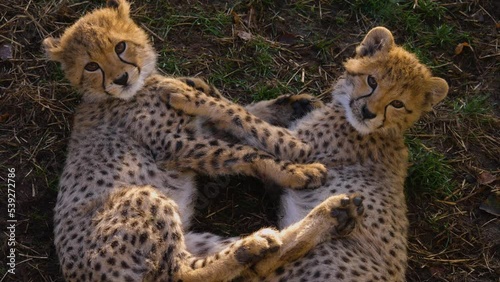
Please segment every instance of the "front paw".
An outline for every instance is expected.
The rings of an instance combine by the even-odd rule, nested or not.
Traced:
[[[256,263],[256,262],[270,254],[275,253],[279,250],[282,243],[279,232],[273,229],[269,228],[265,228],[258,231],[243,239],[241,244],[235,252],[235,257],[238,262],[243,265]]]
[[[315,210],[328,220],[332,220],[332,228],[329,234],[333,237],[343,237],[349,235],[354,229],[358,221],[362,218],[364,211],[363,199],[358,194],[347,195],[344,194],[332,196],[320,204]]]
[[[202,92],[207,95],[210,96],[217,98],[223,98],[222,94],[220,93],[218,89],[204,81],[204,80],[197,77],[179,77],[178,79],[183,82],[187,85],[197,90]]]
[[[318,163],[314,163],[310,164],[291,164],[287,166],[286,171],[290,175],[282,181],[284,182],[282,186],[294,189],[302,189],[317,188],[323,185],[326,181],[327,175],[327,171],[326,167],[322,164]]]
[[[275,105],[280,106],[285,106],[290,108],[291,112],[291,119],[294,120],[299,119],[315,109],[323,107],[324,105],[319,99],[309,94],[298,94],[296,95],[285,95],[280,97],[276,99]]]
[[[173,92],[166,96],[166,103],[175,109],[182,111],[190,115],[195,115],[198,111],[199,106],[200,102],[198,101],[199,95],[197,96],[198,93],[194,93],[193,91],[184,91],[182,92]]]

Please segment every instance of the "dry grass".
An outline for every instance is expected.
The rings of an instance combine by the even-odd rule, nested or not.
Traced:
[[[408,185],[411,227],[409,246],[410,263],[408,281],[497,281],[500,274],[499,249],[500,227],[496,217],[478,208],[490,194],[499,193],[498,186],[500,144],[499,121],[500,65],[499,33],[500,5],[495,1],[418,1],[419,7],[412,9],[413,1],[401,2],[397,13],[391,10],[396,6],[378,0],[358,1],[297,0],[293,1],[246,0],[228,4],[223,1],[177,1],[167,4],[138,0],[133,5],[134,16],[149,31],[161,58],[159,65],[166,73],[204,76],[236,101],[245,102],[273,97],[286,92],[309,92],[328,100],[330,82],[342,71],[341,62],[353,54],[355,45],[370,27],[383,23],[395,32],[396,40],[416,52],[433,67],[435,73],[447,79],[451,87],[449,97],[410,132],[408,140],[415,158],[412,179],[441,180],[449,176],[450,180],[432,182],[438,186],[427,187],[419,182]],[[16,168],[17,276],[4,275],[5,264],[0,265],[0,281],[62,281],[52,241],[52,209],[55,205],[58,178],[64,163],[66,142],[70,131],[72,112],[79,98],[64,79],[56,64],[45,61],[40,48],[41,39],[51,34],[57,35],[90,8],[101,5],[101,1],[81,2],[63,0],[21,1],[5,0],[0,3],[0,46],[7,45],[12,51],[12,57],[0,60],[0,180],[6,184],[7,168]],[[276,194],[250,188],[259,184],[256,179],[233,179],[204,179],[206,189],[202,189],[196,228],[231,235],[241,234],[275,222]],[[454,53],[455,45],[467,41],[473,48],[465,47],[459,55]],[[0,202],[3,210],[7,197],[2,188]],[[443,168],[428,172],[423,168],[430,165]],[[7,246],[2,244],[2,262],[7,254]]]

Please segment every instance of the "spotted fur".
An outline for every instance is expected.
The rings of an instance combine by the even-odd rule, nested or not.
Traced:
[[[366,212],[362,221],[350,235],[320,243],[308,253],[294,252],[298,260],[282,265],[281,259],[287,259],[288,252],[262,260],[252,267],[255,281],[404,281],[407,262],[407,234],[408,224],[403,187],[408,168],[408,154],[402,134],[425,112],[429,110],[447,95],[448,85],[443,79],[436,77],[410,53],[395,44],[391,32],[382,26],[370,31],[357,49],[357,56],[345,62],[345,73],[336,83],[333,92],[333,101],[298,120],[287,129],[275,127],[265,123],[247,124],[243,122],[257,119],[236,104],[231,106],[233,116],[222,115],[216,106],[223,101],[216,98],[209,98],[208,106],[196,102],[207,97],[177,95],[170,99],[189,113],[204,115],[221,129],[246,142],[284,159],[324,163],[328,169],[327,182],[317,190],[294,191],[286,190],[281,200],[280,228],[294,228],[314,238],[313,233],[321,221],[299,221],[310,218],[310,210],[314,211],[339,194],[357,194],[365,201]],[[284,242],[282,250],[294,249],[295,244]]]
[[[263,229],[231,243],[216,253],[204,256],[193,255],[186,248],[184,236],[189,227],[194,197],[194,171],[213,174],[242,173],[272,180],[284,186],[300,188],[318,186],[324,181],[325,167],[317,163],[301,164],[280,161],[270,154],[245,145],[235,145],[200,134],[192,121],[192,117],[164,102],[174,93],[201,93],[187,78],[176,79],[161,76],[155,73],[156,56],[144,32],[129,17],[129,3],[123,0],[108,1],[108,7],[96,10],[84,16],[66,30],[60,38],[46,38],[43,44],[49,58],[60,62],[67,78],[82,94],[82,102],[76,110],[65,167],[61,176],[54,218],[55,245],[65,279],[71,281],[222,281],[231,280],[260,259],[278,252],[282,243],[281,234],[273,229]],[[331,210],[340,210],[332,215],[324,214],[326,221],[333,224],[346,221],[344,214],[354,209],[356,204],[330,205]],[[204,234],[186,233],[188,238],[198,238]],[[217,91],[203,89],[207,94],[218,97]]]

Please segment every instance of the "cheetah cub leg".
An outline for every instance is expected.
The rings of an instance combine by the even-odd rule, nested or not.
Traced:
[[[202,258],[192,258],[186,261],[181,261],[179,271],[176,276],[176,280],[189,281],[228,281],[240,275],[247,268],[268,256],[278,251],[282,243],[280,239],[280,235],[278,231],[270,228],[264,228],[248,236],[236,241],[221,251],[216,254]]]
[[[278,230],[269,228],[263,229],[233,242],[210,256],[193,256],[186,249],[182,223],[177,204],[153,186],[127,186],[114,191],[96,206],[86,207],[81,212],[92,210],[88,216],[89,232],[78,235],[86,245],[83,251],[74,251],[65,258],[75,262],[81,256],[83,272],[100,281],[180,281],[228,281],[238,276],[249,267],[264,258],[277,252],[282,244]],[[93,279],[81,279],[85,281],[96,281]]]
[[[281,231],[280,235],[283,243],[278,253],[255,264],[252,268],[260,277],[264,277],[285,264],[299,259],[317,245],[327,240],[347,236],[354,230],[356,225],[362,218],[364,212],[364,208],[362,198],[357,195],[347,195],[343,194],[330,197],[316,207],[302,220],[292,225]]]
[[[165,151],[169,152],[167,158],[158,162],[159,165],[168,169],[190,169],[202,174],[213,175],[243,174],[260,178],[266,180],[270,180],[281,186],[295,189],[308,188],[316,188],[323,184],[326,178],[327,170],[322,164],[315,163],[311,164],[297,164],[278,160],[274,157],[266,153],[245,145],[234,145],[221,140],[213,139],[208,137],[204,138],[183,139],[183,136],[174,136],[167,143]]]
[[[296,121],[315,109],[321,108],[325,105],[318,99],[310,94],[288,94],[286,95],[282,95],[275,99],[262,101],[245,106],[245,109],[254,115],[267,122],[273,125],[288,128],[292,122]],[[183,82],[187,85],[210,96],[231,102],[224,97],[217,88],[198,77],[178,77],[177,79]]]
[[[206,94],[206,95],[221,99],[225,99],[218,89],[212,85],[208,84],[204,80],[197,77],[180,77],[176,78],[183,82],[187,85],[193,88]]]
[[[241,140],[245,140],[250,145],[268,152],[281,159],[302,162],[311,154],[311,150],[310,146],[294,136],[287,129],[275,127],[254,116],[244,108],[229,101],[208,96],[201,92],[193,89],[192,91],[170,92],[162,98],[173,107],[188,114],[207,118],[216,125],[218,129],[228,132]]]
[[[207,232],[200,233],[191,231],[185,234],[185,242],[187,250],[192,254],[198,256],[204,256],[217,253],[221,251],[228,246],[239,239],[236,237],[224,237]]]
[[[354,230],[356,225],[361,219],[364,213],[364,208],[361,197],[354,195],[337,195],[329,198],[323,202],[314,209],[302,220],[281,231],[279,235],[282,245],[278,251],[252,265],[252,271],[246,271],[240,275],[246,281],[262,281],[263,277],[267,277],[280,267],[292,262],[302,257],[317,245],[327,240],[348,236]],[[237,240],[236,238],[224,238],[208,233],[201,234],[191,233],[186,235],[186,241],[189,251],[201,255],[212,254],[219,251]]]
[[[257,117],[267,122],[272,125],[287,128],[295,121],[303,117],[313,110],[324,107],[324,105],[320,100],[313,96],[308,94],[299,94],[295,95],[282,95],[275,99],[262,101],[245,106],[245,109]]]
[[[306,115],[316,109],[322,108],[324,105],[320,100],[313,96],[308,94],[302,94],[294,95],[286,94],[275,99],[262,101],[250,104],[245,106],[245,109],[253,115],[274,126],[285,128],[290,128],[292,124]],[[227,140],[234,143],[242,143],[246,144],[246,140],[237,137],[226,131],[220,130],[215,123],[202,117],[197,123],[199,130],[217,138],[218,139]]]

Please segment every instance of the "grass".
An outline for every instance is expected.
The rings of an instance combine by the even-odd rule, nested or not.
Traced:
[[[414,3],[410,1],[405,1],[391,0],[387,1],[381,0],[370,0],[366,1],[356,0],[352,8],[356,13],[365,15],[382,24],[393,25],[397,25],[403,28],[406,32],[412,36],[416,36],[422,32],[427,30],[434,23],[439,22],[446,12],[446,9],[435,2],[430,0],[418,1],[418,7],[413,8]]]
[[[211,34],[219,38],[225,36],[225,28],[231,24],[232,20],[231,16],[225,13],[221,12],[217,12],[213,17],[205,17],[198,15],[195,16],[197,19],[193,25],[202,26],[202,30],[207,33]]]
[[[322,61],[327,62],[331,60],[331,50],[335,45],[338,39],[339,38],[321,38],[313,42],[313,46],[317,51],[316,57]]]
[[[453,101],[452,105],[454,113],[460,114],[467,117],[474,116],[483,115],[491,113],[494,106],[498,105],[492,105],[490,102],[491,95],[487,93],[488,94],[476,95],[471,97],[459,98]]]
[[[250,41],[246,48],[248,48],[250,52],[248,52],[249,56],[246,58],[245,63],[250,63],[246,69],[248,74],[266,78],[270,77],[274,74],[275,70],[273,62],[273,55],[274,51],[269,43],[260,38]],[[253,63],[250,62],[253,61]]]
[[[451,85],[449,97],[411,131],[407,141],[410,148],[412,164],[406,184],[410,220],[408,281],[496,281],[499,270],[497,225],[498,219],[477,209],[497,183],[481,184],[479,176],[485,171],[498,176],[500,149],[498,95],[500,65],[498,58],[496,25],[500,18],[493,1],[442,1],[420,0],[414,9],[414,1],[388,0],[283,1],[263,0],[169,2],[136,0],[132,7],[134,18],[148,29],[160,59],[159,66],[163,73],[182,76],[197,75],[206,78],[234,100],[243,103],[272,98],[285,93],[308,92],[327,99],[329,85],[342,72],[341,63],[353,54],[356,45],[368,29],[377,25],[384,25],[394,32],[396,42],[404,45]],[[7,168],[15,166],[18,197],[18,240],[24,246],[19,252],[30,261],[17,266],[21,276],[15,278],[7,277],[3,281],[62,281],[52,243],[52,209],[55,204],[58,178],[64,164],[66,145],[70,130],[73,110],[78,103],[79,97],[63,78],[61,70],[53,63],[45,62],[39,45],[42,39],[50,34],[57,35],[86,11],[102,5],[104,1],[6,0],[0,4],[0,44],[12,44],[14,60],[0,61],[0,170],[0,180]],[[235,179],[225,184],[228,189],[220,189],[221,196],[205,205],[197,218],[200,230],[214,224],[225,235],[238,235],[272,223],[276,198],[264,191],[253,191],[243,184],[254,180]],[[454,55],[455,45],[467,41],[474,49],[465,48],[461,54]],[[244,31],[251,35],[250,39],[240,38],[237,31]],[[4,207],[4,191],[0,190],[0,206]],[[483,15],[481,22],[472,15]],[[0,266],[0,280],[5,268]],[[2,256],[7,251],[3,243]]]
[[[434,28],[434,32],[428,35],[425,39],[428,43],[430,46],[434,46],[447,47],[452,46],[455,42],[455,44],[459,42],[458,40],[460,36],[456,37],[456,32],[453,27],[449,25],[444,24]]]
[[[225,27],[231,24],[231,20],[230,16],[224,13],[220,12],[210,17],[209,17],[201,13],[184,15],[172,14],[165,17],[169,20],[162,21],[162,25],[168,26],[167,32],[163,33],[163,37],[168,37],[170,31],[177,26],[184,25],[189,27],[189,30],[186,36],[190,36],[191,35],[190,31],[196,30],[200,30],[209,35],[212,35],[218,37],[223,37],[224,33],[224,27]],[[155,19],[151,19],[151,21],[158,21]]]
[[[159,51],[159,55],[160,59],[158,61],[158,67],[165,72],[169,74],[174,75],[181,76],[184,70],[182,65],[185,65],[187,61],[174,51],[167,49],[163,49]]]
[[[458,43],[470,40],[470,35],[456,28],[457,23],[449,21],[443,22],[445,15],[449,14],[448,10],[436,1],[428,0],[418,1],[418,5],[414,7],[414,3],[410,1],[388,0],[370,0],[366,1],[355,1],[352,7],[354,13],[366,16],[381,25],[396,26],[403,30],[408,39],[405,41],[411,45],[410,51],[414,52],[426,63],[433,63],[433,61],[423,55],[428,53],[428,49],[438,46],[447,50],[451,54]]]
[[[409,148],[410,154],[410,163],[411,165],[408,171],[408,176],[405,183],[405,188],[408,195],[415,199],[429,197],[439,199],[443,199],[452,195],[455,186],[457,186],[452,179],[454,171],[443,155],[425,146],[419,139],[413,138],[407,138],[406,143]]]
[[[266,83],[261,83],[256,85],[252,90],[253,94],[252,97],[254,101],[258,101],[276,98],[284,93],[291,93],[296,92],[290,87],[285,85],[280,82],[274,82],[274,84]]]

